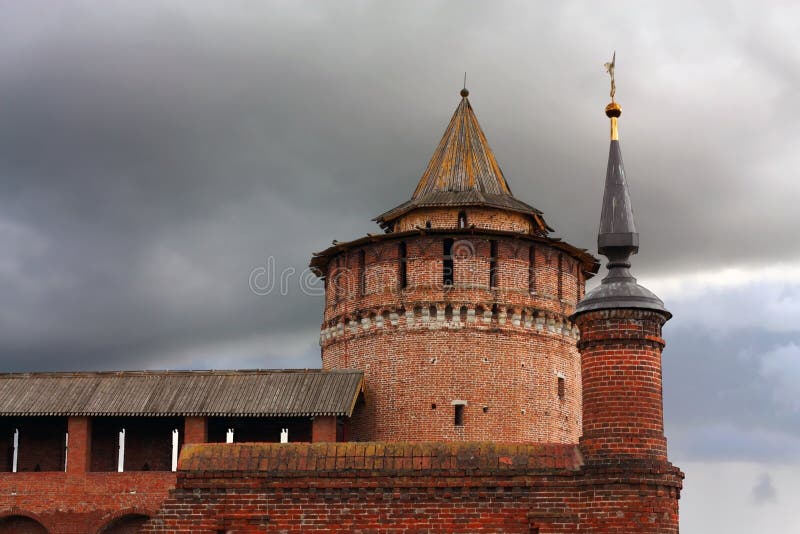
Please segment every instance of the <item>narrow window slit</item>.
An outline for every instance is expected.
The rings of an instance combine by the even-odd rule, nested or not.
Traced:
[[[447,237],[443,242],[443,284],[446,288],[452,286],[454,281],[454,276],[453,247],[453,239]]]
[[[400,242],[398,248],[399,249],[398,254],[399,258],[398,267],[398,284],[400,289],[405,289],[407,286],[407,247],[405,242]]]
[[[464,426],[464,404],[455,404],[454,407],[454,426]]]
[[[489,285],[491,290],[497,287],[497,280],[498,276],[497,269],[497,265],[498,245],[497,240],[490,240],[490,253],[489,276]]]

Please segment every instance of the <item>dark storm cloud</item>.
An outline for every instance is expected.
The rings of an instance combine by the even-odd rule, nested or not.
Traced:
[[[607,125],[602,113],[609,87],[601,65],[617,49],[624,152],[642,239],[642,253],[635,261],[640,276],[767,262],[797,251],[793,144],[798,134],[784,110],[797,88],[797,46],[785,20],[755,6],[655,6],[453,2],[402,3],[245,2],[207,3],[11,2],[0,5],[0,292],[0,355],[7,370],[215,365],[318,365],[314,347],[322,302],[293,288],[288,295],[255,296],[248,288],[248,274],[274,255],[278,266],[303,270],[312,251],[377,229],[368,219],[408,198],[457,102],[462,73],[467,70],[473,105],[516,195],[540,208],[559,234],[578,246],[594,248],[607,146]]]

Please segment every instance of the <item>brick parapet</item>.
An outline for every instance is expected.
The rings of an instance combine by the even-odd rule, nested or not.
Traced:
[[[486,532],[558,534],[583,530],[601,533],[677,534],[677,507],[683,473],[668,464],[584,466],[576,446],[555,444],[439,443],[363,443],[359,444],[293,445],[287,448],[279,445],[243,444],[187,447],[182,456],[178,484],[158,515],[142,531],[149,533],[188,531],[213,533],[222,529],[242,532],[285,531],[367,532],[428,533],[475,533]],[[330,468],[295,464],[296,458],[313,456],[336,460]],[[378,468],[346,463],[351,458],[378,459],[393,458],[393,463]],[[421,463],[415,464],[415,453],[443,461],[437,468]]]
[[[385,305],[402,304],[409,307],[418,302],[447,301],[480,304],[502,303],[509,306],[534,308],[567,315],[573,313],[578,300],[583,297],[586,277],[581,260],[549,243],[544,237],[531,240],[487,233],[410,236],[401,240],[382,240],[345,250],[331,257],[327,266],[326,298],[323,325],[331,326],[342,317],[353,316],[359,310],[373,310],[378,314]],[[444,254],[443,241],[448,238],[453,239],[453,285],[443,285]],[[399,242],[406,243],[406,283],[403,287],[399,279],[400,259]],[[496,269],[496,286],[490,287],[491,241],[497,242]],[[534,260],[532,277],[530,273],[531,253]]]

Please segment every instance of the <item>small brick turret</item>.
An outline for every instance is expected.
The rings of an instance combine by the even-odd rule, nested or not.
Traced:
[[[616,308],[580,313],[575,320],[582,334],[578,347],[582,356],[583,416],[583,435],[580,442],[587,460],[633,459],[667,461],[667,454],[663,426],[661,360],[661,352],[664,346],[660,330],[667,317],[662,312],[632,308]]]
[[[638,252],[639,238],[635,226],[618,137],[617,120],[621,113],[621,107],[613,101],[605,110],[611,121],[611,141],[597,249],[608,258],[608,274],[599,287],[588,293],[578,306],[573,317],[581,332],[581,338],[578,345],[582,359],[583,417],[583,435],[580,442],[589,462],[604,462],[608,460],[645,460],[666,462],[667,455],[663,424],[662,378],[661,355],[664,345],[661,333],[662,326],[671,316],[659,298],[638,283],[629,271],[629,257]]]

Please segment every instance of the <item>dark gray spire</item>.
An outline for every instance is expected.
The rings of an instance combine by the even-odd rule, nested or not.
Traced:
[[[635,225],[631,203],[626,181],[619,140],[611,140],[602,210],[598,238],[598,253],[605,255],[605,250],[611,247],[627,247],[631,249],[631,254],[638,252],[639,238]]]
[[[617,121],[622,112],[619,104],[612,102],[606,109],[606,114],[611,120],[611,140],[598,240],[598,252],[608,258],[608,273],[599,286],[588,293],[578,305],[574,315],[593,310],[620,308],[633,308],[648,309],[663,312],[668,318],[672,315],[666,310],[662,301],[649,290],[638,284],[630,272],[630,256],[638,252],[639,244],[639,236],[635,227],[632,206],[625,177],[624,167],[618,138]]]

